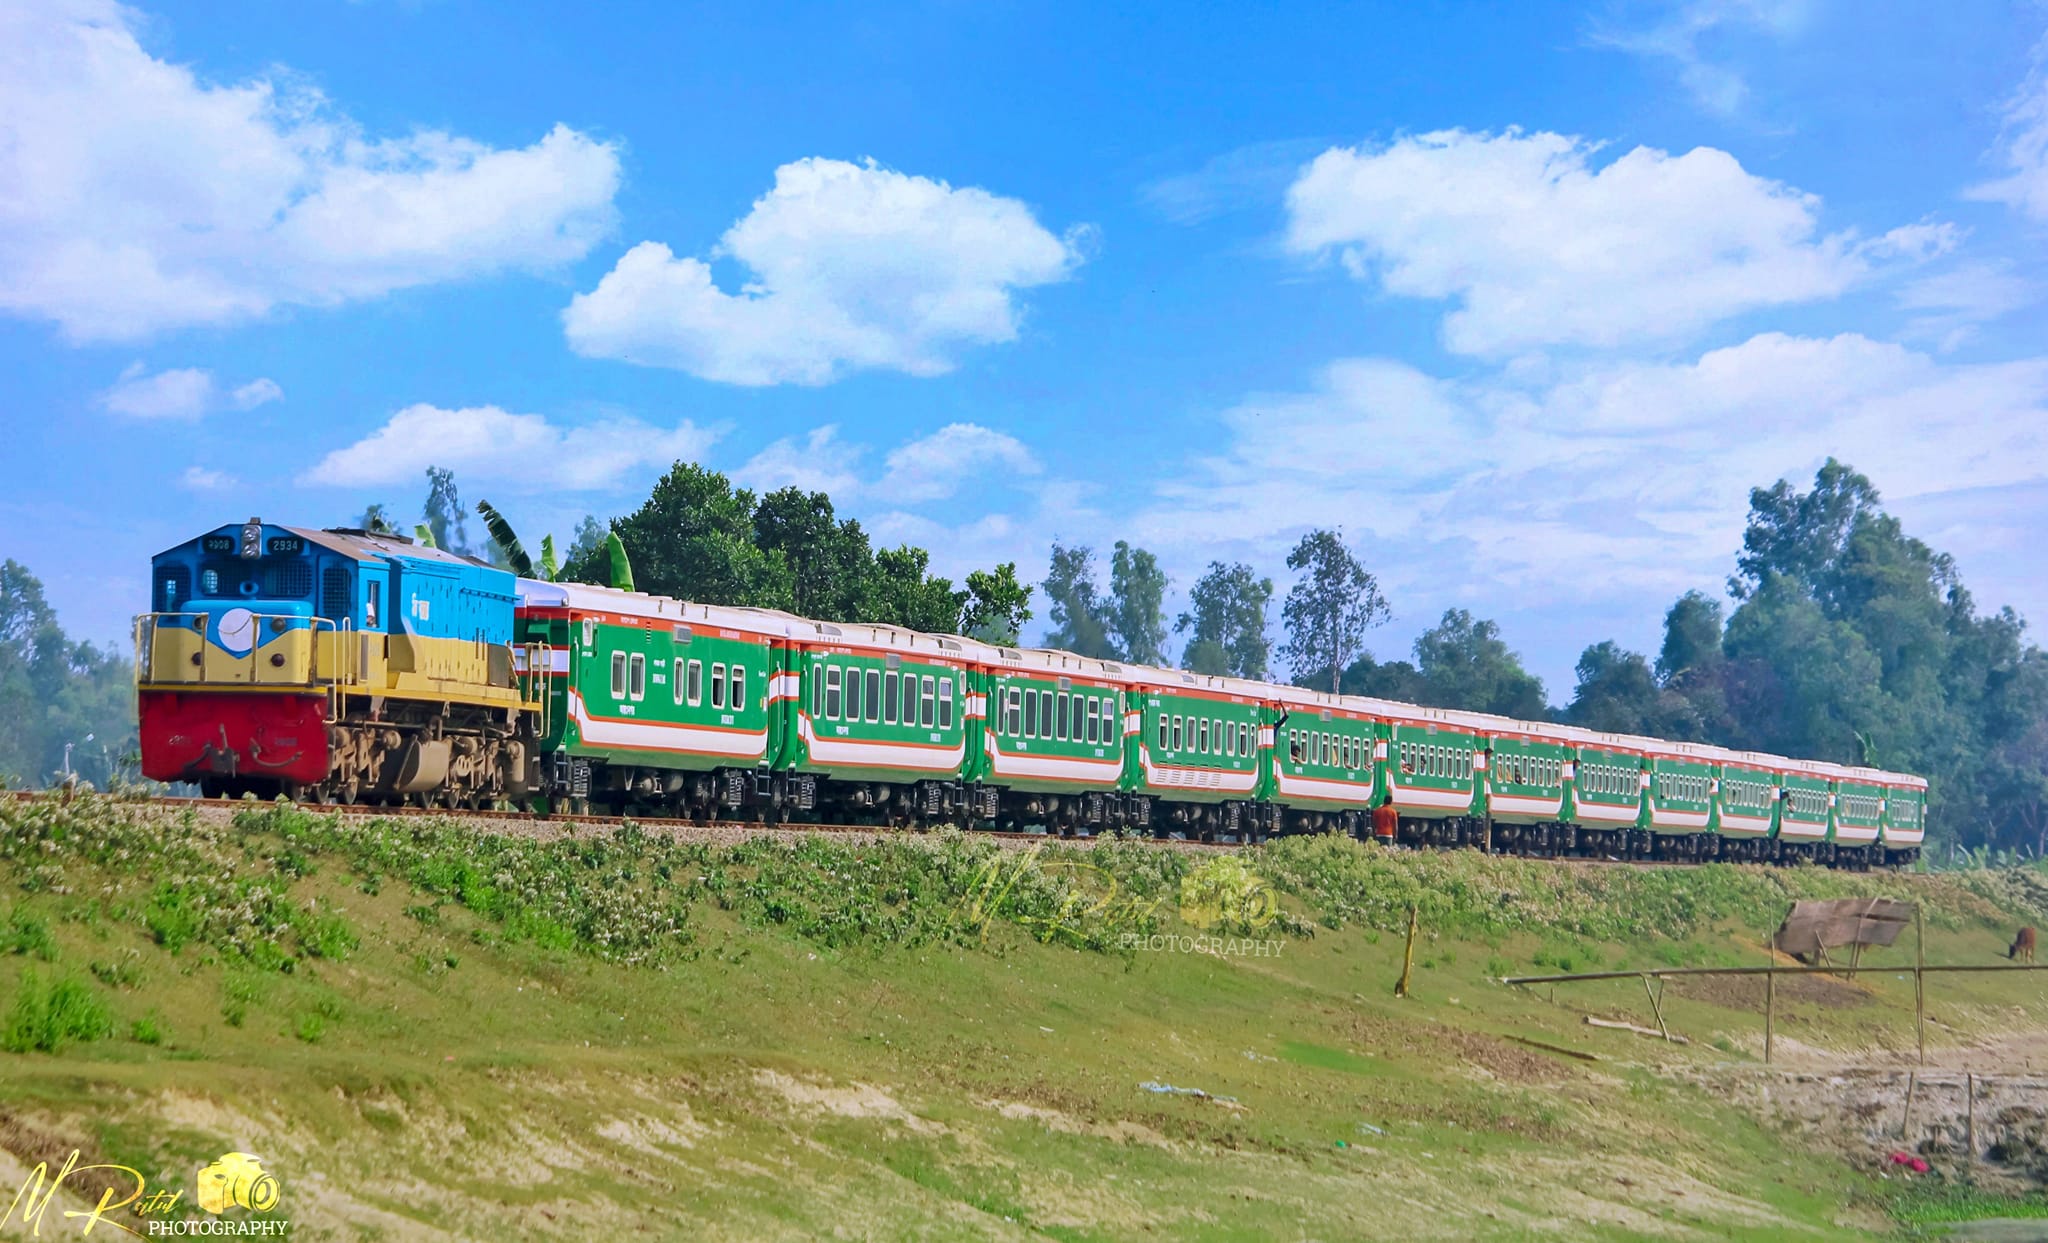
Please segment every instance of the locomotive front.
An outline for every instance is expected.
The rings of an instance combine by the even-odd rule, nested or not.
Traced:
[[[323,780],[329,768],[325,722],[339,654],[335,644],[355,575],[352,560],[316,546],[303,532],[253,520],[223,527],[160,554],[152,563],[152,610],[136,621],[138,700],[143,772],[155,780],[197,782],[208,795],[253,793],[266,796]]]

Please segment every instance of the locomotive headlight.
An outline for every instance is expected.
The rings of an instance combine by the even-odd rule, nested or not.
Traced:
[[[270,631],[274,634],[281,634],[285,631],[287,623],[285,618],[281,617],[272,617],[268,623]]]

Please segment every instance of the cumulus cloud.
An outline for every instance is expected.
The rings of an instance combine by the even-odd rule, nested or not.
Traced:
[[[2008,170],[2007,175],[1967,189],[1966,197],[2005,203],[2036,221],[2048,221],[2048,38],[2036,48],[2034,68],[2027,81],[2006,105],[2003,132],[1995,154]]]
[[[1130,519],[1140,539],[1184,565],[1221,554],[1273,565],[1288,542],[1309,526],[1343,526],[1369,549],[1376,568],[1413,600],[1498,599],[1510,587],[1524,603],[1571,597],[1596,581],[1600,594],[1636,590],[1659,597],[1719,580],[1740,540],[1749,487],[1782,477],[1803,480],[1830,454],[1847,458],[1901,508],[2003,489],[2048,490],[2048,359],[1958,367],[1905,347],[1852,334],[1817,339],[1768,333],[1685,362],[1599,364],[1528,386],[1501,377],[1453,382],[1385,358],[1334,363],[1304,392],[1255,397],[1222,414],[1223,448],[1197,459]]]
[[[865,446],[851,444],[839,438],[837,425],[827,424],[814,428],[802,438],[787,437],[771,442],[732,474],[737,483],[764,493],[791,486],[813,492],[824,492],[837,499],[846,499],[862,487],[857,465],[866,452]]]
[[[718,288],[710,264],[649,240],[631,248],[591,292],[577,295],[563,314],[567,341],[578,354],[680,369],[709,380],[745,385],[822,384],[858,369],[889,369],[923,377],[950,371],[963,347],[1014,340],[1020,314],[1014,292],[1065,279],[1082,258],[1079,233],[1056,238],[1017,200],[866,164],[810,157],[778,168],[774,187],[725,233],[708,258],[733,260],[752,274],[736,293]]]
[[[243,412],[282,398],[282,388],[269,378],[260,378],[235,388],[223,398],[212,372],[202,368],[175,368],[149,374],[139,360],[123,370],[115,385],[101,395],[100,404],[111,412],[137,418],[195,420],[226,405]]]
[[[1817,198],[1748,172],[1727,152],[1702,147],[1678,156],[1641,146],[1596,168],[1597,145],[1552,133],[1479,134],[1453,130],[1403,138],[1383,148],[1333,148],[1312,161],[1288,191],[1287,246],[1300,256],[1336,258],[1352,276],[1400,296],[1457,301],[1442,325],[1446,345],[1457,352],[1492,356],[1549,344],[1603,347],[1677,340],[1742,312],[1836,296],[1866,274],[1872,260],[1927,257],[1954,245],[1954,230],[1933,222],[1909,225],[1862,243],[1847,233],[1817,236]]]
[[[200,492],[224,491],[233,487],[239,482],[234,477],[224,472],[195,465],[188,467],[179,478],[180,486],[189,491]]]
[[[229,397],[229,402],[237,411],[248,411],[268,403],[281,400],[284,395],[280,385],[268,378],[259,378],[233,390]]]
[[[987,480],[994,476],[1034,476],[1041,469],[1033,453],[1014,437],[973,423],[953,423],[928,436],[907,443],[890,452],[886,458],[887,473],[881,484],[882,495],[893,502],[912,503],[951,497],[967,479]]]
[[[111,412],[142,419],[198,419],[216,404],[215,379],[210,371],[197,368],[176,368],[148,374],[138,361],[124,370],[115,385],[101,395],[101,405]]]
[[[137,42],[133,13],[110,0],[54,0],[0,7],[0,311],[55,322],[74,340],[132,339],[171,328],[236,320],[282,304],[327,305],[504,269],[554,267],[582,257],[610,227],[620,168],[616,148],[560,125],[527,148],[502,149],[432,130],[393,138],[370,138],[311,89],[281,73],[234,84],[209,83],[191,68],[154,57]]]
[[[630,473],[663,470],[676,460],[699,458],[719,434],[685,420],[665,430],[628,417],[565,428],[538,414],[511,413],[493,405],[452,409],[421,403],[399,410],[380,428],[360,441],[332,452],[299,477],[302,484],[356,487],[416,481],[429,466],[443,466],[471,479],[501,481],[515,489],[603,490],[619,485]]]

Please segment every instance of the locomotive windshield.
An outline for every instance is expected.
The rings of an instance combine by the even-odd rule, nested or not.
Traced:
[[[231,599],[304,600],[311,596],[313,574],[310,562],[302,558],[264,557],[250,560],[208,560],[201,565],[196,595],[202,598]]]

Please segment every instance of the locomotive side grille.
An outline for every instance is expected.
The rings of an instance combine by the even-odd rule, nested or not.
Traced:
[[[153,599],[157,610],[166,613],[177,612],[184,601],[189,598],[189,577],[184,567],[163,567],[156,571]]]
[[[318,609],[319,615],[338,622],[350,615],[347,570],[339,566],[332,566],[323,571]]]
[[[261,579],[264,595],[275,598],[303,599],[311,595],[312,571],[309,562],[300,561],[271,562],[261,565]]]

